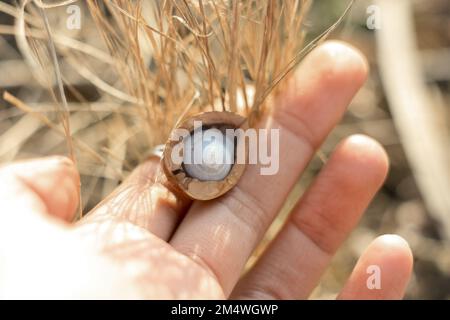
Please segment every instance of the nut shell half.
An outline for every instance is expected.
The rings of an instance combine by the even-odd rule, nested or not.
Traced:
[[[248,157],[248,147],[245,141],[241,141],[245,147],[245,163],[234,163],[229,173],[223,180],[215,181],[202,181],[189,176],[184,169],[182,164],[177,164],[173,162],[171,157],[173,150],[178,144],[183,143],[175,136],[171,136],[165,146],[162,161],[164,172],[167,178],[168,183],[168,187],[176,192],[181,192],[191,198],[197,200],[210,200],[218,197],[224,194],[235,186],[244,172]],[[246,118],[231,112],[218,112],[214,111],[202,113],[184,120],[177,128],[186,130],[192,134],[194,130],[194,121],[202,121],[202,127],[212,128],[210,127],[218,128],[222,130],[229,129],[237,129],[239,128],[244,130],[248,128]],[[240,144],[235,142],[235,160],[237,152],[236,148]],[[234,139],[245,139],[245,137],[237,137]]]

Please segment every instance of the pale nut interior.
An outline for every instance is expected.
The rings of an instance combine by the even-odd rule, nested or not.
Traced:
[[[234,157],[235,147],[233,137],[228,136],[220,130],[216,128],[210,128],[206,130],[199,130],[195,131],[190,135],[184,139],[183,160],[183,166],[188,176],[203,181],[221,181],[229,174],[234,163]]]

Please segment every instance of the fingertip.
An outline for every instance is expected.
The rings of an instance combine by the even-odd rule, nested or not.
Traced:
[[[50,156],[52,157],[38,159],[34,166],[42,168],[40,173],[30,171],[29,180],[33,179],[35,181],[29,181],[30,184],[35,186],[36,190],[47,205],[48,212],[53,216],[57,217],[65,221],[72,221],[79,203],[79,198],[80,178],[79,173],[73,161],[67,157],[61,156]]]
[[[384,286],[381,293],[381,297],[392,299],[401,299],[411,276],[413,265],[413,254],[407,241],[398,235],[388,234],[377,237],[371,244],[370,244],[362,258],[365,265],[377,265],[381,267]]]
[[[396,235],[384,235],[375,239],[363,253],[349,279],[343,289],[339,297],[341,299],[402,299],[411,276],[413,264],[413,256],[410,248],[406,240]]]
[[[377,237],[372,243],[368,249],[375,252],[379,252],[383,257],[381,258],[386,259],[395,267],[400,269],[404,271],[409,269],[409,274],[412,270],[413,264],[413,254],[409,245],[407,241],[403,238],[397,235],[391,234],[387,234]]]
[[[359,87],[364,83],[367,78],[369,71],[369,65],[367,59],[361,51],[355,47],[345,42],[335,40],[331,40],[325,42],[312,51],[309,57],[310,61],[308,61],[318,67],[322,76],[326,80],[330,80],[334,81],[337,79],[346,81],[347,80],[355,84]]]
[[[385,180],[389,170],[389,159],[387,154],[382,145],[374,139],[365,135],[357,134],[347,138],[339,144],[333,156],[339,157],[345,159],[342,163],[350,164],[352,165],[347,167],[352,177],[356,178],[360,177],[368,182],[371,181],[377,185],[380,186]]]
[[[75,166],[73,160],[65,156],[57,155],[53,155],[55,156],[50,156],[43,158],[34,160],[36,161],[40,161],[49,163],[53,163],[57,166],[65,167],[63,166],[65,166],[69,168],[75,168]]]
[[[369,72],[369,64],[367,59],[361,51],[355,47],[349,44],[342,41],[334,40],[325,42],[320,49],[326,54],[329,60],[335,63],[337,68],[341,68],[345,69],[350,72],[354,76],[358,76],[354,79],[359,81],[357,82],[363,83],[366,79]]]
[[[398,235],[394,234],[385,234],[378,237],[374,240],[373,245],[380,245],[382,246],[395,248],[410,249],[409,244],[405,239]]]
[[[66,157],[60,156],[52,156],[48,157],[17,162],[4,167],[4,173],[19,178],[25,186],[23,192],[33,192],[38,195],[46,207],[48,213],[52,216],[68,221],[72,220],[76,209],[78,205],[80,178],[73,161]]]
[[[289,79],[283,94],[278,96],[272,116],[284,127],[289,128],[292,132],[306,140],[314,147],[318,147],[334,125],[338,123],[352,99],[366,80],[369,70],[367,60],[359,50],[343,42],[335,41],[327,41],[312,51],[302,62],[297,69],[293,77]]]
[[[360,157],[364,155],[369,159],[377,163],[381,169],[385,169],[383,171],[387,172],[389,165],[389,158],[383,146],[376,140],[366,135],[360,134],[356,134],[349,137],[347,141],[348,145],[355,147],[354,150],[358,150]]]

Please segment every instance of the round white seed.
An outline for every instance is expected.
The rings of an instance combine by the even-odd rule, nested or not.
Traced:
[[[225,179],[230,172],[233,166],[234,156],[234,141],[233,137],[225,135],[219,129],[211,128],[203,131],[199,130],[184,138],[184,144],[183,165],[188,176],[203,181],[219,181]]]

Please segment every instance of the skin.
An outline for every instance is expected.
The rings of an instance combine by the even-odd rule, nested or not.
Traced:
[[[253,268],[241,277],[244,266],[316,150],[340,119],[349,103],[365,81],[368,71],[367,60],[355,49],[341,42],[326,42],[315,50],[305,59],[279,99],[273,112],[259,123],[260,128],[280,128],[280,172],[272,176],[261,176],[257,165],[249,166],[237,186],[221,198],[207,202],[191,202],[152,182],[160,170],[158,160],[152,159],[138,167],[121,186],[78,223],[71,223],[78,205],[79,176],[73,163],[64,157],[51,157],[9,164],[0,168],[0,295],[4,298],[90,298],[205,299],[306,299],[316,286],[336,251],[354,227],[387,175],[388,159],[382,147],[369,137],[358,135],[347,138],[338,145],[319,175],[296,205],[283,228]],[[412,270],[412,254],[406,241],[395,235],[384,235],[374,240],[360,258],[338,297],[342,299],[401,299]],[[381,269],[381,290],[368,290],[366,283],[368,278],[367,267],[375,264]]]

